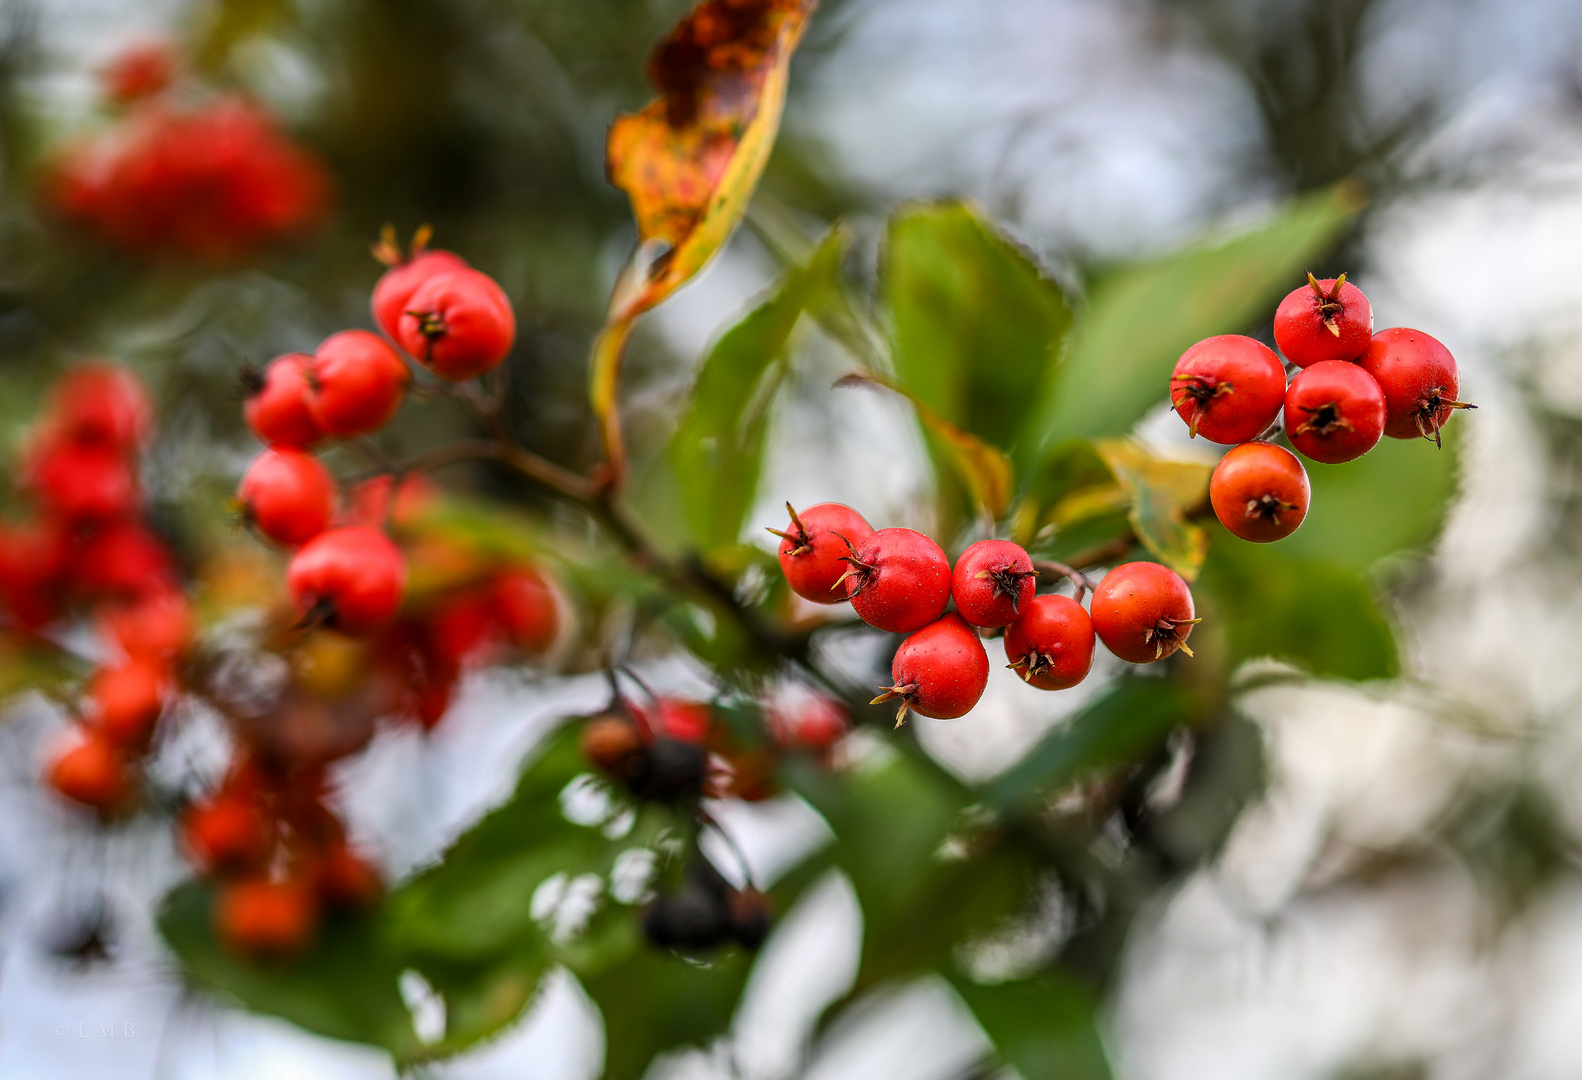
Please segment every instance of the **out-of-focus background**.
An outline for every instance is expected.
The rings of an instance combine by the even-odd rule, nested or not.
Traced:
[[[1265,734],[1267,786],[1214,863],[1156,899],[1134,926],[1103,1016],[1105,1045],[1124,1080],[1299,1078],[1563,1078],[1582,1072],[1582,784],[1582,550],[1574,539],[1582,501],[1582,7],[1553,0],[825,0],[794,63],[786,123],[762,188],[765,205],[851,223],[870,256],[884,215],[901,199],[966,194],[1058,272],[1168,250],[1196,236],[1255,220],[1278,201],[1352,177],[1367,189],[1370,205],[1323,271],[1347,271],[1372,298],[1377,324],[1427,327],[1455,352],[1475,414],[1459,417],[1460,491],[1429,554],[1372,568],[1404,631],[1409,678],[1396,684],[1270,686],[1241,702]],[[643,57],[688,6],[677,0],[5,0],[0,9],[0,415],[14,429],[61,357],[107,353],[157,373],[166,431],[152,469],[155,493],[227,492],[251,452],[230,385],[240,355],[260,360],[361,320],[376,266],[365,252],[381,224],[433,222],[440,240],[493,272],[517,300],[523,330],[512,373],[542,392],[514,403],[532,445],[559,459],[592,461],[583,393],[586,347],[633,234],[625,198],[603,179],[603,132],[615,114],[644,103]],[[24,699],[0,733],[0,1077],[359,1080],[394,1075],[386,1058],[186,993],[149,923],[152,903],[185,872],[164,830],[99,835],[50,801],[35,780],[41,748],[62,719]],[[257,95],[330,166],[337,194],[327,230],[293,255],[220,273],[82,259],[36,217],[36,167],[60,141],[104,123],[95,69],[136,39],[177,40],[205,79]],[[813,1016],[850,981],[859,927],[850,890],[832,880],[771,941],[725,1048],[662,1063],[664,1076],[948,1079],[975,1074],[984,1036],[948,990],[925,980],[880,995],[804,1056]],[[517,762],[553,718],[600,704],[597,676],[533,684],[494,674],[468,684],[452,721],[431,739],[386,734],[343,771],[352,829],[397,873],[424,862],[508,790]],[[811,389],[776,415],[760,519],[780,503],[849,499],[890,524],[916,521],[925,455],[900,409],[868,395],[818,402]],[[627,391],[635,440],[662,438],[699,354],[773,278],[777,266],[754,232],[744,229],[714,265],[646,323]],[[560,976],[505,1036],[423,1074],[459,1080],[593,1077],[610,1038],[575,982]],[[963,776],[1006,767],[1048,722],[993,703],[964,721],[920,731],[926,749]],[[820,821],[790,801],[735,823],[754,859],[819,842]],[[1196,454],[1171,424],[1146,422],[1138,433],[1167,453]],[[652,677],[683,687],[697,675],[678,665]]]

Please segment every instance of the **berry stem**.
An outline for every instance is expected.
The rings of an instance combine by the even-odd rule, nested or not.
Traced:
[[[1075,599],[1080,603],[1086,592],[1096,592],[1096,583],[1082,572],[1062,563],[1046,560],[1034,562],[1034,573],[1046,571],[1055,576],[1063,576],[1070,580],[1075,587]]]

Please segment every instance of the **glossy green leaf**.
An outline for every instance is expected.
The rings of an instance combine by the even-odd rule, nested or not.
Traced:
[[[1143,676],[1125,676],[1107,693],[1045,736],[1022,760],[991,783],[983,793],[989,803],[1007,809],[1025,809],[1091,771],[1130,760],[1161,742],[1174,727],[1194,722],[1200,707],[1192,695],[1173,680]]]
[[[605,1080],[638,1080],[657,1055],[676,1048],[702,1045],[727,1030],[750,970],[750,956],[734,951],[722,954],[706,964],[695,963],[645,946],[633,951],[624,961],[593,976],[580,977],[584,988],[601,1010],[606,1033]]]
[[[1286,549],[1287,541],[1266,545],[1246,543],[1215,527],[1211,551],[1198,584],[1201,614],[1214,622],[1214,632],[1226,635],[1233,662],[1256,657],[1271,657],[1295,664],[1316,674],[1358,680],[1389,677],[1398,671],[1397,648],[1389,626],[1380,612],[1369,584],[1353,570],[1296,556]]]
[[[695,542],[707,552],[736,543],[756,490],[772,400],[785,372],[785,356],[792,331],[814,295],[829,288],[835,279],[848,241],[844,229],[833,229],[805,265],[791,269],[768,298],[723,335],[704,360],[686,411],[670,443],[670,456],[684,511]]]
[[[1216,334],[1242,332],[1269,316],[1278,299],[1302,281],[1302,273],[1336,243],[1362,205],[1356,186],[1345,184],[1293,202],[1265,226],[1221,243],[1194,247],[1156,261],[1119,268],[1100,277],[1091,288],[1089,305],[1074,330],[1069,352],[1044,385],[1024,438],[1048,451],[1069,438],[1123,434],[1152,407],[1166,400],[1169,374],[1180,354],[1196,341]]]
[[[398,989],[398,976],[405,966],[382,948],[372,920],[349,918],[328,923],[310,952],[287,963],[269,966],[241,958],[219,942],[213,928],[214,889],[205,884],[190,881],[174,890],[162,903],[157,920],[161,934],[181,961],[186,974],[201,985],[252,1010],[279,1016],[325,1036],[371,1044],[389,1051],[397,1060],[412,1060],[424,1054]]]
[[[1150,553],[1190,582],[1195,579],[1207,554],[1208,538],[1202,527],[1187,521],[1187,512],[1206,502],[1212,466],[1162,459],[1150,455],[1141,445],[1131,440],[1110,439],[1096,441],[1096,447],[1119,484],[1131,497],[1129,519],[1134,532]]]
[[[958,977],[952,983],[991,1041],[1001,1061],[1015,1068],[1023,1080],[1109,1080],[1111,1072],[1097,1027],[1097,995],[1078,984],[1052,973],[1035,980],[984,986]]]
[[[891,216],[882,258],[881,287],[893,332],[895,373],[901,383],[947,421],[1006,451],[1011,451],[1071,323],[1071,312],[1061,288],[1043,274],[1035,261],[973,207],[961,201],[909,204]]]
[[[1386,438],[1364,457],[1337,466],[1306,462],[1313,491],[1309,512],[1300,529],[1278,546],[1287,554],[1358,570],[1367,568],[1385,556],[1425,544],[1438,533],[1450,498],[1455,494],[1459,426],[1468,420],[1460,415],[1446,428],[1443,450],[1424,440],[1404,441]]]

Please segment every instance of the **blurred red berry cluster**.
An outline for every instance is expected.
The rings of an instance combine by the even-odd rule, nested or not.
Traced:
[[[175,58],[168,50],[148,45],[127,51],[103,72],[106,96],[126,107],[109,127],[64,146],[45,171],[43,201],[56,216],[99,241],[138,256],[226,263],[237,261],[308,234],[323,220],[330,205],[331,180],[320,160],[285,134],[261,104],[235,96],[222,96],[193,104],[175,101],[167,91],[175,76]]]

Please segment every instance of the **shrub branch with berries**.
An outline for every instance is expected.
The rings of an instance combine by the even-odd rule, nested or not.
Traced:
[[[168,818],[195,874],[163,901],[158,926],[191,982],[323,1034],[382,1047],[403,1067],[457,1053],[518,1021],[554,969],[573,975],[605,1016],[605,1075],[636,1080],[660,1054],[726,1039],[758,948],[815,883],[842,875],[863,909],[860,965],[832,1015],[901,980],[932,977],[949,984],[989,1038],[984,1073],[1009,1065],[1029,1079],[1108,1076],[1097,1020],[1136,913],[1213,858],[1261,781],[1258,731],[1237,709],[1250,678],[1386,680],[1399,674],[1399,650],[1368,568],[1431,539],[1451,483],[1461,385],[1450,351],[1420,330],[1374,330],[1369,300],[1346,278],[1299,280],[1353,226],[1363,201],[1349,183],[1290,203],[1258,228],[1084,280],[1058,280],[974,206],[951,200],[901,205],[887,221],[876,274],[852,273],[850,231],[750,200],[769,155],[810,0],[704,1],[659,44],[648,69],[660,97],[610,128],[608,175],[630,197],[639,237],[590,346],[583,457],[536,453],[508,410],[513,395],[546,393],[520,358],[537,313],[488,252],[438,250],[424,227],[403,252],[391,228],[375,242],[370,319],[256,368],[241,365],[242,415],[256,443],[231,505],[241,538],[178,544],[145,496],[144,455],[161,440],[149,391],[125,366],[79,362],[59,377],[18,456],[16,511],[0,535],[7,684],[46,690],[72,719],[42,772],[87,828],[114,830],[139,814]],[[43,197],[56,219],[128,253],[214,265],[307,235],[324,211],[327,182],[254,105],[169,98],[180,64],[156,50],[129,55],[104,73],[116,125],[56,158]],[[470,676],[518,666],[526,695],[591,684],[602,704],[559,725],[529,752],[513,792],[417,871],[393,876],[343,818],[335,785],[379,729],[439,730]],[[634,328],[717,254],[745,215],[784,270],[774,287],[712,346],[665,436],[626,430],[621,394],[626,351],[655,348]],[[765,456],[788,435],[777,403],[792,393],[828,405],[857,388],[893,396],[914,423],[930,472],[924,500],[899,508],[837,430],[818,441],[844,498],[758,512]],[[829,826],[823,841],[773,869],[727,825],[766,799],[806,804]],[[964,740],[989,740],[988,712],[1038,729],[1026,754],[978,771],[952,759],[935,720]],[[172,782],[164,764],[198,715],[223,725],[225,767]],[[1134,437],[1140,422],[1172,408],[1191,437],[1230,447],[1211,465],[1190,440],[1167,452]],[[846,376],[833,382],[804,345],[811,331],[839,347]],[[407,998],[416,979],[445,1007],[440,1025],[418,1023]],[[224,134],[229,154],[193,163],[191,143]],[[260,210],[254,180],[291,195]],[[698,675],[685,692],[667,677],[681,665]],[[456,431],[415,446],[397,432]]]

